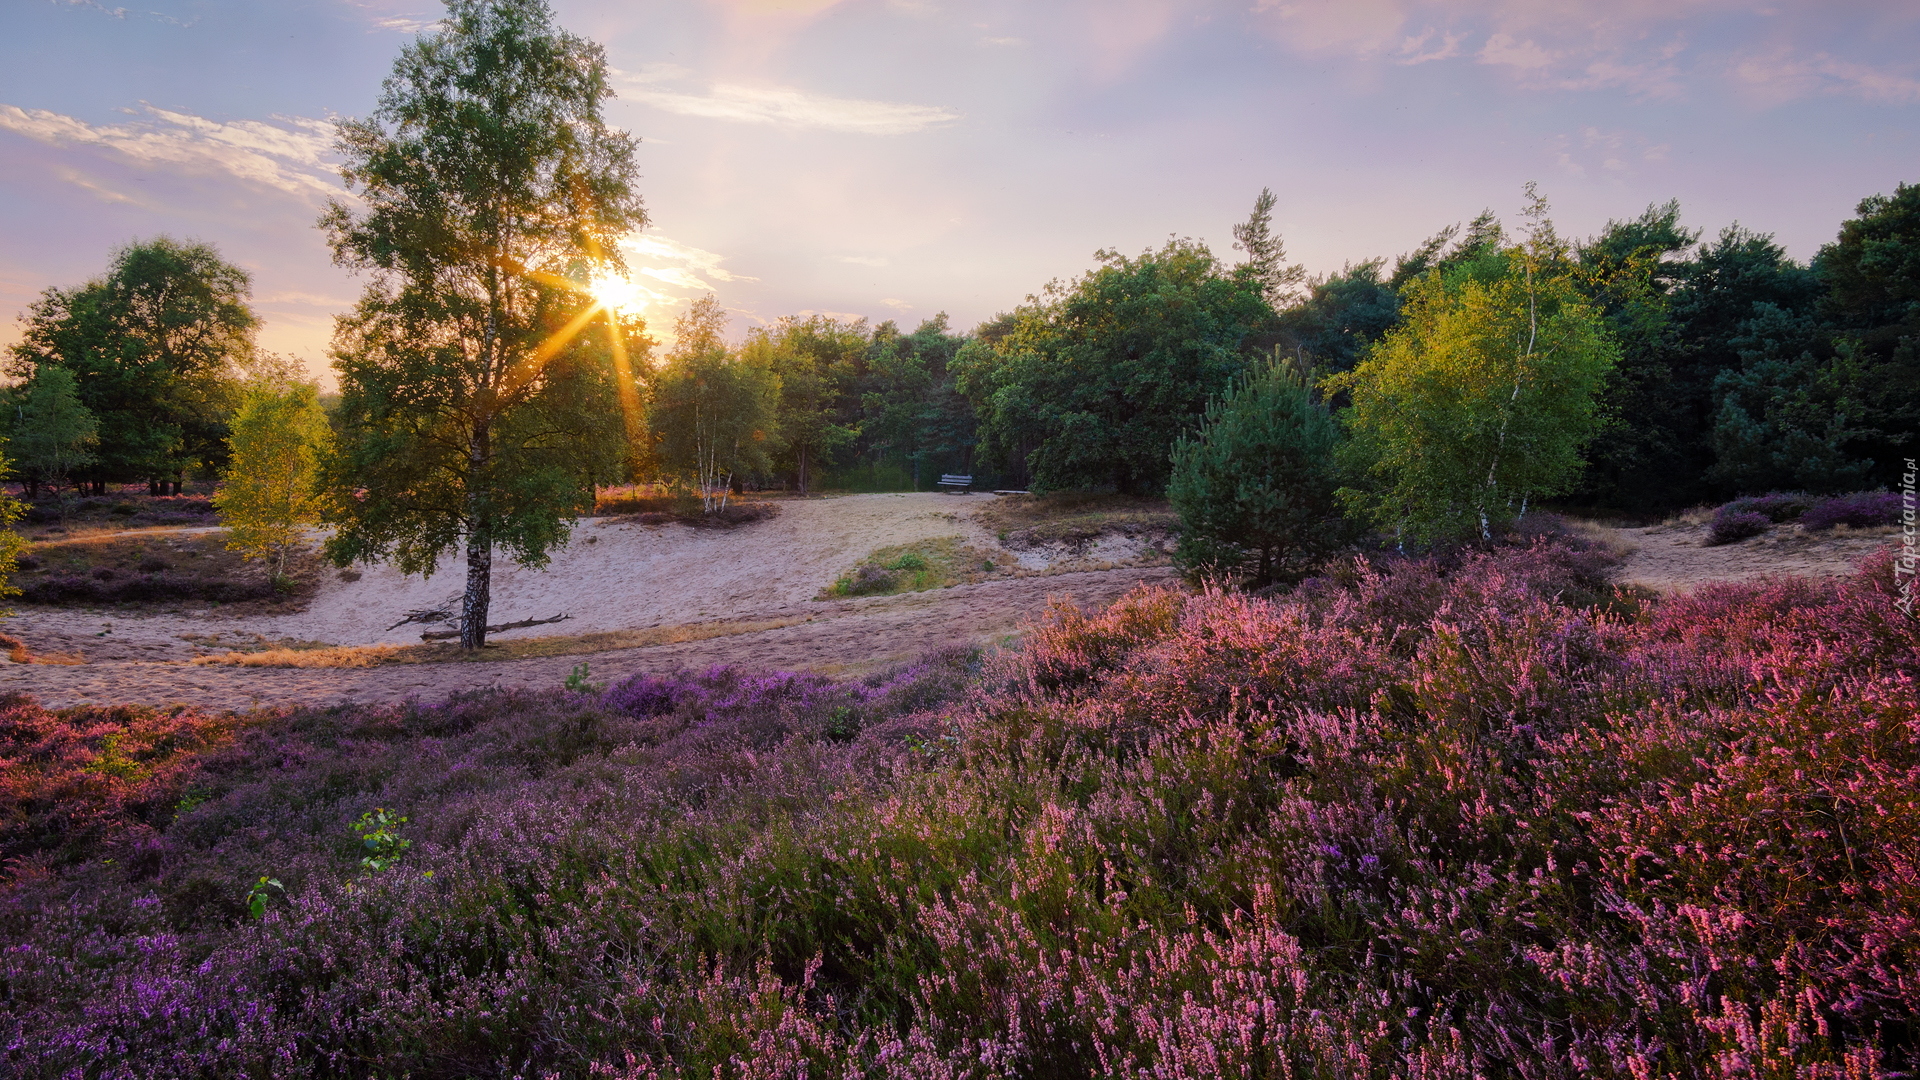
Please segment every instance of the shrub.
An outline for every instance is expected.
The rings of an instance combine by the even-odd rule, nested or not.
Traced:
[[[1758,513],[1767,517],[1770,522],[1779,523],[1796,520],[1819,501],[1815,497],[1796,492],[1788,493],[1773,492],[1764,495],[1735,499],[1719,508],[1720,512],[1735,513]]]
[[[1823,499],[1814,505],[1801,519],[1802,526],[1809,530],[1826,530],[1838,525],[1865,527],[1893,525],[1901,522],[1904,509],[1903,495],[1895,492],[1863,492]]]
[[[1717,545],[1730,543],[1765,533],[1773,522],[1766,514],[1754,511],[1729,511],[1724,507],[1716,513],[1709,526],[1709,543]]]

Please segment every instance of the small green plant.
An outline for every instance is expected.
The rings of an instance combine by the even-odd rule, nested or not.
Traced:
[[[116,732],[103,737],[98,755],[88,769],[102,776],[136,783],[145,778],[150,770],[130,756],[122,748],[123,734]]]
[[[923,554],[915,551],[908,551],[887,565],[886,569],[894,571],[907,571],[916,572],[928,570],[930,564]]]
[[[832,710],[828,717],[824,730],[825,737],[835,742],[846,742],[855,737],[860,731],[860,720],[855,710],[849,706],[839,706]]]
[[[174,814],[176,820],[206,801],[211,797],[211,793],[202,788],[190,788],[184,792],[176,803]]]
[[[397,832],[399,826],[407,824],[410,819],[383,808],[378,807],[363,814],[351,828],[360,838],[363,848],[370,852],[360,860],[362,868],[370,872],[384,871],[394,865],[411,846],[411,841],[400,837]]]
[[[604,690],[604,685],[592,682],[589,677],[590,671],[590,664],[584,661],[574,667],[564,683],[564,688],[569,691],[592,694],[598,694]]]
[[[263,875],[251,887],[243,900],[251,917],[257,920],[264,918],[270,894],[267,889],[280,890],[284,896],[284,886],[276,879]]]

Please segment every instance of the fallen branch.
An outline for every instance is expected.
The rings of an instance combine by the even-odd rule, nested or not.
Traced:
[[[451,621],[454,617],[451,609],[443,610],[429,609],[409,612],[399,621],[387,628],[385,632],[390,632],[395,629],[410,622],[428,623],[435,622]]]
[[[505,631],[555,623],[572,618],[568,613],[545,619],[532,619],[498,625],[488,625],[487,633],[496,633]],[[449,631],[427,632],[420,635],[423,641],[452,639],[461,636],[461,630]]]

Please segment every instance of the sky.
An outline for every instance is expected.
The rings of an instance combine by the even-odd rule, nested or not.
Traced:
[[[1099,248],[1134,254],[1177,236],[1198,238],[1231,263],[1231,230],[1268,186],[1289,257],[1316,275],[1400,252],[1485,208],[1516,222],[1526,181],[1537,181],[1561,233],[1578,237],[1677,197],[1685,224],[1712,235],[1736,220],[1810,259],[1865,197],[1920,180],[1920,3],[1898,0],[1758,4],[1689,0],[1332,0],[550,0],[560,27],[603,44],[618,96],[605,105],[608,122],[636,134],[650,225],[623,245],[655,328],[710,291],[730,314],[733,337],[791,314],[894,320],[907,330],[942,311],[962,331],[1092,267]],[[340,189],[332,121],[370,115],[399,49],[442,15],[429,0],[74,0],[0,0],[0,345],[19,338],[19,317],[46,287],[73,287],[105,271],[117,246],[162,234],[207,242],[252,274],[261,344],[325,374],[332,322],[366,284],[333,263],[314,220]]]

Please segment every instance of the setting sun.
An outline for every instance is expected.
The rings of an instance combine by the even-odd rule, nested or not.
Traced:
[[[595,273],[589,282],[589,291],[600,306],[618,312],[629,314],[637,314],[644,308],[649,298],[648,294],[628,277],[615,273]]]

